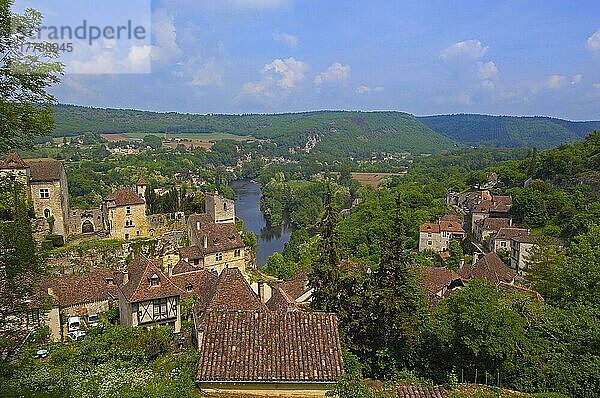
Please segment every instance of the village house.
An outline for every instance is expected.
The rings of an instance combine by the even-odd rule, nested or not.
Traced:
[[[475,225],[478,221],[487,218],[510,218],[510,210],[512,206],[512,196],[492,196],[491,200],[484,200],[474,206],[471,211],[471,230],[474,231]]]
[[[217,193],[205,193],[205,211],[211,218],[214,223],[235,223],[235,205],[233,200],[225,198]]]
[[[466,234],[458,218],[450,216],[445,216],[436,223],[428,223],[420,225],[419,244],[419,251],[431,250],[432,251],[438,253],[446,252],[449,248],[449,244],[451,239],[461,240],[465,239]]]
[[[425,266],[423,269],[425,288],[429,302],[433,305],[437,305],[441,299],[448,296],[453,290],[464,286],[463,282],[459,274],[445,267],[437,267]]]
[[[492,252],[484,255],[480,259],[476,254],[474,257],[474,263],[471,265],[464,265],[459,271],[459,275],[464,282],[467,282],[472,279],[484,279],[499,286],[502,283],[513,284],[516,276],[516,272],[505,264],[502,260],[496,253]]]
[[[128,240],[130,239],[148,236],[149,232],[148,220],[146,214],[146,203],[144,198],[137,192],[130,188],[119,188],[105,198],[102,205],[102,210],[105,224],[104,227],[108,231],[111,238]]]
[[[274,285],[272,289],[271,297],[266,302],[267,307],[271,310],[278,311],[295,311],[305,309],[311,304],[313,289],[310,288],[308,278],[309,270],[305,269],[298,272],[295,276],[288,280]]]
[[[185,294],[185,290],[176,285],[161,269],[162,261],[150,260],[139,253],[125,271],[120,274],[117,282],[119,301],[120,324],[134,327],[138,326],[146,328],[162,325],[170,325],[174,327],[175,333],[179,333],[181,326],[180,297]]]
[[[525,236],[530,234],[530,230],[525,228],[511,227],[500,228],[496,233],[490,236],[489,246],[489,250],[494,252],[498,252],[502,251],[510,253],[511,249],[511,241],[514,237],[521,236]]]
[[[510,267],[517,271],[522,271],[528,269],[528,259],[531,253],[531,250],[536,243],[539,237],[528,235],[522,235],[514,236],[511,240],[511,247],[510,245],[511,254]]]
[[[507,228],[512,226],[512,218],[493,218],[487,217],[479,220],[474,223],[473,234],[473,238],[477,241],[488,246],[489,246],[491,235],[496,233],[503,228]]]
[[[210,215],[206,214],[196,214],[188,217],[187,224],[187,231],[190,246],[179,249],[180,258],[192,265],[216,270],[220,273],[224,269],[228,267],[236,267],[245,272],[245,246],[238,231],[234,223],[215,223]]]
[[[0,164],[0,176],[13,178],[28,188],[28,195],[32,202],[36,218],[49,220],[51,233],[66,237],[68,233],[68,189],[67,178],[63,164],[56,160],[47,158],[23,160],[17,153],[9,153]]]
[[[337,319],[334,314],[322,313],[263,311],[207,311],[201,320],[200,357],[196,379],[199,387],[205,393],[233,394],[237,393],[260,396],[323,396],[343,374],[343,361]]]

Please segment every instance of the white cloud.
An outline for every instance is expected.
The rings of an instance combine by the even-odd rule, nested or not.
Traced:
[[[600,51],[600,29],[599,29],[587,39],[586,44],[586,48],[592,51]]]
[[[576,85],[580,83],[582,79],[582,74],[577,74],[573,76],[571,81],[571,85]]]
[[[242,87],[242,94],[257,96],[273,97],[275,94],[275,88],[279,88],[285,91],[289,91],[293,89],[304,80],[306,72],[308,68],[307,64],[292,57],[284,59],[275,59],[270,63],[265,65],[261,70],[262,78],[256,82],[246,82]]]
[[[480,79],[485,80],[493,79],[493,78],[497,77],[498,71],[498,69],[493,61],[484,63],[480,62],[478,64],[478,75]]]
[[[277,32],[272,35],[273,39],[289,47],[295,48],[298,44],[298,38],[295,36],[284,32],[282,33]]]
[[[193,75],[192,79],[188,84],[195,87],[199,87],[217,86],[222,84],[222,71],[218,68],[216,63],[214,59],[210,59],[199,68]]]
[[[319,86],[325,83],[333,84],[337,84],[339,83],[344,84],[347,80],[349,76],[352,68],[348,65],[343,65],[338,62],[336,62],[329,66],[327,70],[323,72],[318,74],[314,79],[314,84]]]
[[[484,56],[488,49],[489,48],[485,46],[478,40],[467,40],[452,44],[440,53],[440,58],[445,61],[447,61],[454,58],[465,57],[475,60],[481,59]]]
[[[138,46],[134,45],[130,49],[127,57],[125,61],[125,64],[128,70],[132,73],[146,73],[150,72],[151,58],[151,47],[147,45],[142,46]]]
[[[559,89],[565,86],[565,85],[567,81],[566,77],[562,75],[551,75],[548,79],[546,83],[546,87],[550,89]]]
[[[278,86],[284,89],[291,89],[304,79],[304,75],[307,69],[307,64],[301,61],[296,60],[292,57],[284,59],[276,59],[262,68],[261,73],[266,76],[270,76],[271,79],[275,80]]]
[[[174,18],[172,15],[167,15],[166,10],[160,9],[154,13],[152,21],[152,32],[154,35],[156,45],[152,47],[152,59],[156,61],[166,61],[181,56],[182,52],[177,43],[177,35]]]
[[[364,94],[379,93],[384,91],[384,87],[378,86],[372,88],[368,86],[364,85],[359,85],[354,91],[358,94]]]
[[[84,58],[79,58],[73,59],[66,63],[66,69],[67,73],[78,74],[119,74],[142,73],[149,73],[151,68],[151,47],[146,45],[141,46],[133,45],[128,48],[106,48],[98,46],[92,46]]]
[[[593,87],[599,90],[600,90],[600,82],[598,83],[593,84]]]

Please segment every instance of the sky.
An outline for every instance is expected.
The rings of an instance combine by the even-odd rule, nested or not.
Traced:
[[[80,46],[63,60],[67,68],[61,84],[51,90],[59,102],[91,106],[199,113],[274,113],[332,109],[355,110],[397,110],[419,115],[455,113],[473,113],[552,116],[576,120],[600,119],[600,1],[519,1],[268,0],[130,0],[124,5],[115,1],[15,0],[15,12],[31,6],[42,11],[47,22],[75,24],[83,18],[102,26],[130,21],[149,26],[146,41],[99,39],[92,45]]]

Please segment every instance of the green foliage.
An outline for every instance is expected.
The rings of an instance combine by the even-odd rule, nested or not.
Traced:
[[[64,241],[64,237],[61,235],[49,234],[51,235],[47,235],[46,238],[48,240],[52,243],[52,247],[55,248],[61,247],[64,246],[65,242]]]
[[[59,77],[62,73],[62,64],[53,60],[56,54],[52,49],[44,47],[33,54],[23,52],[23,44],[33,39],[41,25],[42,15],[37,11],[28,7],[22,15],[13,13],[10,9],[13,4],[13,0],[1,0],[0,5],[0,51],[3,55],[0,61],[0,112],[2,123],[0,123],[0,152],[5,152],[12,149],[31,146],[37,136],[50,134],[54,126],[51,105],[54,101],[54,97],[46,92],[47,88],[59,81]]]
[[[464,253],[462,248],[461,243],[455,240],[451,240],[449,244],[449,251],[450,257],[446,260],[445,264],[450,270],[458,271],[461,262],[464,258]]]
[[[243,242],[246,247],[250,247],[252,250],[256,250],[256,246],[258,241],[258,238],[256,234],[252,232],[248,231],[249,232],[244,232],[242,236]]]

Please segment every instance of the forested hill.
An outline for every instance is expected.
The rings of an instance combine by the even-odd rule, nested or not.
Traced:
[[[591,132],[600,128],[600,121],[594,121],[576,122],[560,119],[545,117],[531,117],[497,116],[470,114],[455,114],[453,115],[443,115],[419,117],[419,120],[433,130],[463,144],[475,146],[512,147],[527,147],[548,148],[583,139]]]
[[[448,138],[431,130],[411,114],[399,112],[362,112],[328,111],[267,115],[259,114],[235,115],[164,113],[130,110],[93,108],[65,105],[60,105],[55,108],[55,136],[78,134],[84,132],[106,133],[121,132],[166,132],[170,133],[187,132],[223,132],[271,140],[279,145],[301,148],[314,146],[314,151],[333,155],[367,157],[373,152],[393,152],[432,153],[458,146],[455,142]]]

